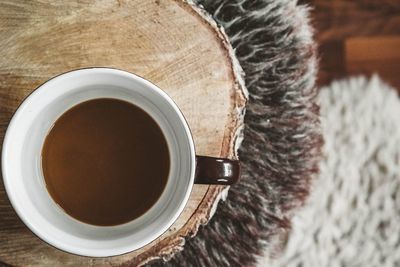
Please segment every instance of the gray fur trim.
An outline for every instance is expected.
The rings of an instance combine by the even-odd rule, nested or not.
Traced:
[[[151,266],[245,266],[254,265],[256,255],[261,255],[263,247],[269,247],[271,252],[282,246],[282,234],[287,234],[292,212],[302,205],[309,192],[310,180],[318,170],[318,162],[321,151],[322,140],[319,123],[319,109],[315,102],[316,90],[314,84],[316,73],[316,62],[315,47],[308,18],[308,11],[306,7],[297,5],[296,1],[279,0],[197,0],[226,31],[245,74],[245,82],[249,92],[249,99],[245,119],[244,139],[238,155],[242,161],[243,173],[240,183],[231,187],[227,199],[219,204],[216,214],[206,226],[201,227],[196,237],[187,240],[184,251],[176,254],[169,262],[157,261]]]

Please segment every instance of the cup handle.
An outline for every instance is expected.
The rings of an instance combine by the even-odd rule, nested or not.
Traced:
[[[204,156],[196,156],[195,184],[210,184],[227,185],[231,185],[235,183],[239,180],[240,174],[240,162],[237,160],[233,160],[221,158],[217,158]]]

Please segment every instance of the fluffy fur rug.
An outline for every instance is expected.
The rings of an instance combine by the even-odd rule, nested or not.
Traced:
[[[317,171],[322,139],[319,127],[318,107],[315,102],[316,92],[314,85],[316,66],[315,47],[312,37],[312,30],[309,25],[307,7],[297,5],[296,1],[278,0],[233,0],[229,1],[213,0],[198,0],[220,25],[224,27],[245,73],[245,82],[250,94],[245,119],[244,141],[239,151],[243,172],[240,183],[231,187],[226,201],[220,203],[216,213],[208,225],[201,228],[195,238],[187,240],[184,251],[175,255],[169,262],[155,261],[151,266],[246,266],[255,265],[256,255],[260,255],[266,246],[272,254],[280,245],[280,236],[290,228],[290,219],[294,210],[302,205],[309,192],[310,180]]]
[[[389,266],[400,266],[400,124],[398,116],[400,112],[400,100],[396,91],[391,88],[375,76],[369,80],[365,78],[353,78],[349,80],[336,82],[320,91],[319,97],[325,146],[323,150],[324,158],[321,164],[321,172],[313,187],[312,193],[305,208],[293,217],[293,230],[290,236],[287,248],[282,257],[272,262],[267,258],[260,260],[260,266],[290,267],[305,266],[315,267],[336,266],[374,267]]]

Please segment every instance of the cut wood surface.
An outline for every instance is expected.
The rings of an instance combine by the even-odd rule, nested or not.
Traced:
[[[239,67],[233,57],[233,53],[225,37],[212,20],[195,7],[183,1],[171,0],[142,1],[138,0],[124,1],[21,1],[7,0],[0,2],[0,134],[2,139],[13,113],[26,96],[41,84],[53,76],[75,69],[100,66],[116,68],[135,73],[151,81],[167,92],[178,105],[187,119],[194,137],[197,155],[235,158],[246,98]],[[106,258],[92,258],[73,255],[54,248],[39,239],[23,224],[12,209],[0,179],[0,262],[17,266],[36,265],[45,266],[72,265],[76,266],[129,264],[135,267],[155,258],[167,258],[183,248],[185,237],[195,235],[200,224],[206,223],[212,215],[220,198],[228,187],[220,186],[195,185],[185,210],[171,228],[159,238],[141,249],[124,255]]]

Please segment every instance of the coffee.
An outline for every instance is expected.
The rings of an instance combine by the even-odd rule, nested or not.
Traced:
[[[90,224],[102,226],[111,226],[125,223],[139,217],[151,208],[159,198],[165,188],[168,178],[170,166],[169,152],[166,140],[160,128],[153,118],[142,109],[130,103],[120,100],[103,98],[87,101],[79,104],[66,111],[54,124],[46,138],[42,150],[42,169],[47,189],[54,201],[68,214],[78,220]]]

